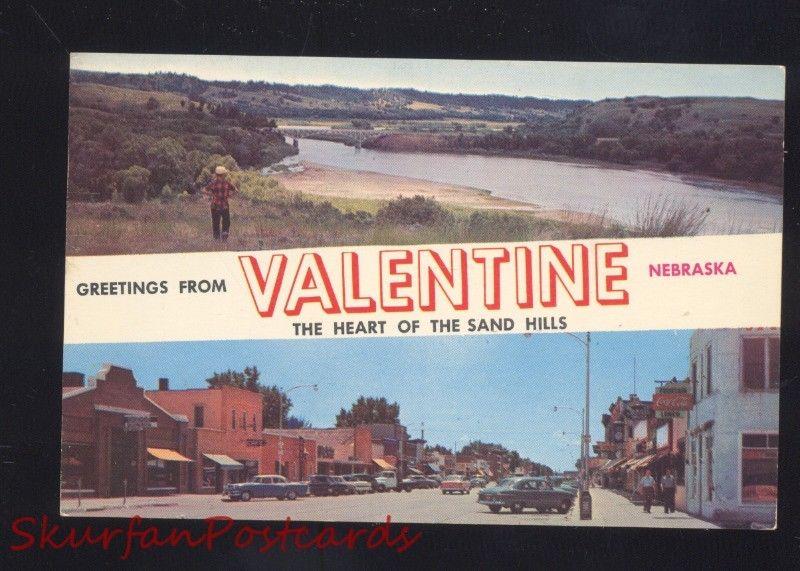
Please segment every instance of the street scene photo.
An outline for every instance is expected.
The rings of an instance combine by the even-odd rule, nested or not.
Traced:
[[[71,55],[66,250],[68,256],[262,250],[326,246],[428,244],[773,233],[782,231],[783,195],[784,72],[776,66],[474,61],[76,53]]]
[[[388,515],[393,522],[444,524],[540,525],[664,528],[730,528],[773,529],[776,521],[780,329],[754,328],[463,336],[78,344],[65,344],[62,401],[61,513],[66,516],[180,518],[199,519],[222,514],[240,520],[300,520],[383,523]]]

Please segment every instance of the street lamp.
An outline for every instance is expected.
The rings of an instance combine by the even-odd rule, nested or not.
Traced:
[[[579,410],[573,407],[561,405],[553,405],[553,411],[556,412],[562,410],[570,411],[578,414],[581,422],[581,434],[579,434],[581,447],[580,458],[580,464],[584,466],[584,459],[587,454],[588,456],[588,450],[584,443],[584,431],[585,413],[585,409]]]
[[[283,418],[283,411],[285,406],[284,395],[288,396],[288,393],[297,389],[304,388],[311,388],[315,391],[319,390],[317,384],[305,384],[291,387],[282,393],[279,390],[279,397],[280,401],[279,408],[279,434],[278,457],[278,475],[282,475],[283,467],[283,432],[282,434],[283,426],[282,420]]]
[[[591,519],[591,499],[588,489],[588,449],[591,438],[589,432],[589,413],[590,401],[589,397],[590,385],[590,345],[591,341],[590,332],[586,331],[585,340],[578,335],[568,332],[563,332],[585,347],[585,393],[584,418],[583,434],[582,438],[583,444],[583,472],[581,496],[580,502],[581,506],[581,519]]]

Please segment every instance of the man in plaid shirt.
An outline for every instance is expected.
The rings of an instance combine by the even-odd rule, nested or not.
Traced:
[[[215,240],[221,239],[226,241],[229,235],[230,219],[230,213],[228,199],[237,193],[237,189],[226,177],[228,170],[223,166],[217,166],[215,170],[215,177],[202,191],[210,197],[211,203],[212,224],[213,236]],[[220,221],[221,223],[221,233],[220,230]]]

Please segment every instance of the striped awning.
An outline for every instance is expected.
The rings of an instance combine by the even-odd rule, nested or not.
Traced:
[[[155,458],[166,461],[187,462],[192,462],[192,460],[171,449],[155,448],[151,448],[147,447],[147,452]]]

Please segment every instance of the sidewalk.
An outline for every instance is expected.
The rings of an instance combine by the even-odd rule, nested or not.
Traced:
[[[603,488],[591,488],[592,506],[592,520],[580,520],[577,502],[572,511],[575,525],[587,525],[625,527],[717,529],[717,525],[694,517],[682,512],[664,514],[662,506],[653,506],[651,513],[645,513],[642,506],[633,504],[630,500],[617,491]]]
[[[67,515],[79,516],[86,512],[93,512],[106,510],[140,508],[147,507],[173,507],[179,505],[178,500],[181,496],[148,496],[144,497],[128,497],[123,506],[123,498],[119,497],[113,498],[82,498],[79,507],[77,497],[61,498],[60,514]]]

